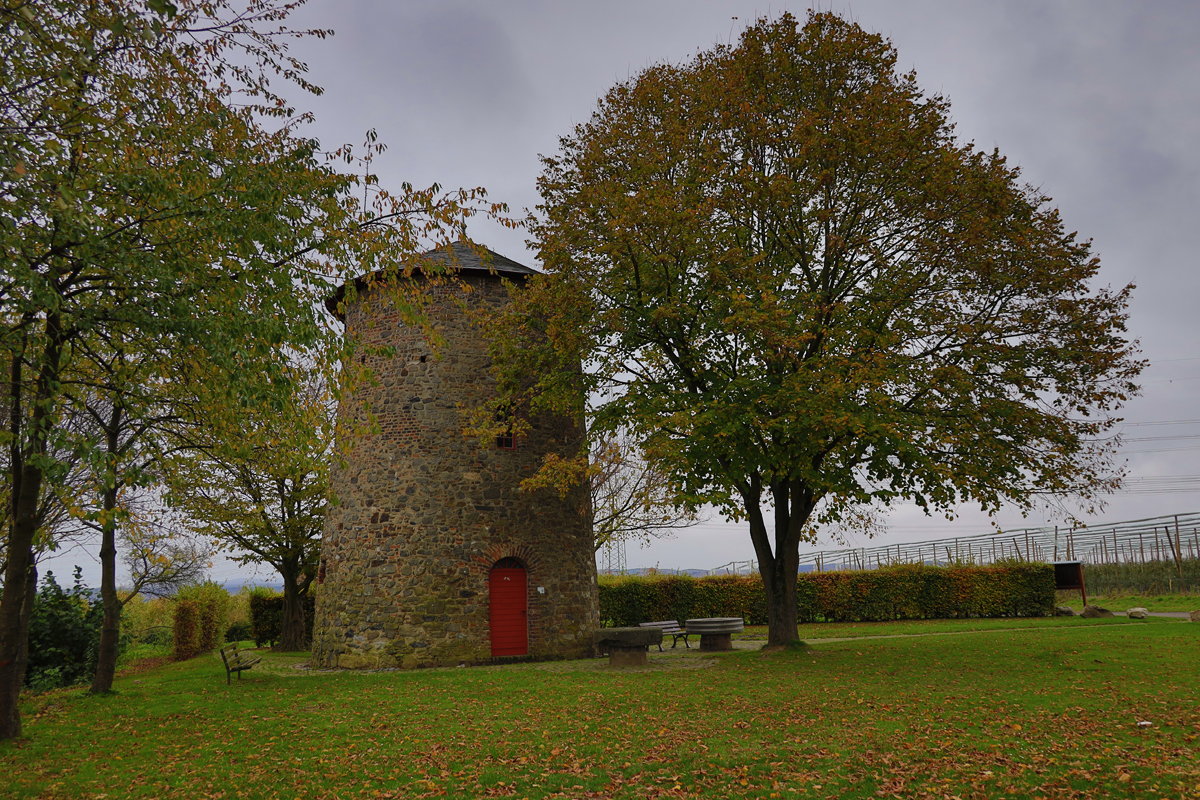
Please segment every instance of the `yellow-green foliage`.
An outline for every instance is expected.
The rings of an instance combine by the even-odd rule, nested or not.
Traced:
[[[251,622],[250,607],[250,598],[255,591],[261,591],[263,587],[252,587],[248,585],[243,585],[237,595],[231,595],[231,604],[228,622],[230,626],[239,625],[249,626]]]
[[[196,602],[191,600],[177,600],[174,607],[173,628],[173,656],[178,660],[185,660],[197,654],[197,643],[198,637],[197,624],[198,610]]]
[[[122,610],[121,631],[123,636],[128,636],[130,641],[139,644],[166,644],[171,642],[174,611],[173,599],[138,596],[127,601]]]
[[[176,598],[151,598],[139,596],[128,600],[122,611],[122,634],[133,642],[141,644],[173,644],[173,631]],[[219,619],[214,618],[214,634],[219,644],[226,631],[233,626],[242,626],[248,631],[251,623],[249,604],[251,595],[256,592],[273,593],[269,588],[244,586],[237,595],[225,593],[228,600],[225,623],[221,624]],[[198,590],[186,587],[181,593],[182,598],[196,599],[193,595]],[[220,597],[214,592],[215,603],[221,605]],[[205,588],[205,593],[214,590]],[[199,645],[199,639],[194,644]]]
[[[175,651],[178,658],[186,658],[190,654],[209,652],[223,642],[229,623],[232,601],[227,591],[219,584],[210,581],[181,589],[177,596],[175,606]],[[187,615],[195,613],[194,625],[189,626],[180,622],[181,614]],[[190,606],[192,611],[183,611]]]
[[[1043,616],[1052,613],[1055,600],[1053,567],[1045,564],[1018,564],[996,567],[908,565],[861,571],[806,573],[799,576],[797,587],[798,621],[874,621],[898,619],[929,619],[962,617]],[[768,614],[760,576],[716,576],[701,578],[666,576],[606,578],[600,580],[600,618],[612,626],[630,626],[649,621],[728,616],[740,616],[750,625],[766,624]]]

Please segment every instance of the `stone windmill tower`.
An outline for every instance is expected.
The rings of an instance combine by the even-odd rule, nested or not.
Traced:
[[[426,253],[426,258],[451,258],[460,270],[460,283],[429,287],[434,299],[426,311],[445,344],[435,352],[420,329],[402,323],[384,287],[364,287],[344,311],[346,333],[367,343],[392,345],[395,357],[369,361],[378,381],[343,402],[338,414],[362,417],[368,403],[378,421],[378,432],[355,440],[345,467],[334,465],[331,483],[339,504],[330,511],[325,527],[313,639],[312,665],[345,668],[412,667],[478,663],[506,657],[545,659],[582,657],[591,654],[591,631],[598,627],[597,588],[590,511],[584,486],[563,500],[555,493],[521,493],[518,484],[536,470],[544,454],[581,440],[579,420],[534,419],[528,438],[500,437],[488,450],[463,434],[460,406],[473,407],[494,391],[487,345],[463,309],[508,302],[501,277],[520,284],[534,271],[490,251],[488,265],[468,246]],[[335,310],[341,293],[329,302]],[[426,281],[417,271],[411,280]]]

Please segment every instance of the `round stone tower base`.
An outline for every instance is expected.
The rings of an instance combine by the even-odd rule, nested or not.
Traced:
[[[347,337],[360,344],[357,358],[375,377],[341,400],[338,413],[343,429],[361,434],[340,444],[345,454],[330,470],[331,491],[339,500],[326,517],[318,579],[311,664],[318,668],[365,669],[434,667],[489,663],[500,659],[557,660],[591,656],[591,632],[600,626],[590,500],[585,485],[563,496],[552,490],[524,491],[521,483],[539,470],[546,455],[574,456],[584,439],[583,421],[513,409],[512,413],[529,424],[484,442],[464,435],[464,409],[486,408],[497,397],[489,347],[475,314],[502,307],[510,298],[504,279],[520,282],[535,271],[493,253],[484,255],[462,244],[426,254],[422,264],[449,259],[457,278],[426,282],[419,263],[402,291],[423,294],[423,313],[437,335],[409,323],[388,283],[366,281],[331,309],[344,316]]]

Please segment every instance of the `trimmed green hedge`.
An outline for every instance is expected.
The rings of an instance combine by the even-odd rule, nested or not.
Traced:
[[[187,660],[198,654],[198,626],[197,622],[198,610],[196,602],[192,600],[178,600],[175,605],[173,617],[173,657],[178,660]]]
[[[1053,567],[1046,564],[1015,564],[995,567],[908,565],[861,571],[802,573],[797,580],[797,609],[799,622],[832,621],[872,621],[966,617],[1045,616],[1054,613],[1055,589]],[[731,616],[742,617],[750,626],[767,624],[766,600],[760,576],[715,576],[700,578],[669,576],[602,578],[599,586],[600,616],[607,626],[632,626],[649,621]]]
[[[627,576],[616,578],[601,578],[599,588],[600,618],[605,626],[618,627],[635,626],[642,622],[714,617],[741,617],[749,624],[766,625],[767,617],[766,599],[759,576],[715,576],[695,578],[687,576],[668,575],[647,577]]]
[[[184,587],[177,594],[174,612],[173,635],[174,656],[181,661],[215,649],[220,642],[220,636],[227,628],[232,600],[223,586],[210,580],[200,584]]]
[[[272,646],[280,637],[282,629],[283,603],[283,594],[251,594],[249,605],[252,635],[258,648],[267,645]],[[306,636],[311,640],[315,615],[315,596],[310,592],[302,595],[300,599],[305,617]]]

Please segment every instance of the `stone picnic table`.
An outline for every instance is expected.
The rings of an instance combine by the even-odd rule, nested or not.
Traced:
[[[744,631],[744,622],[742,618],[702,618],[686,620],[685,628],[688,634],[700,634],[700,651],[704,652],[721,651],[729,651],[733,649],[732,638],[732,633]]]
[[[601,653],[608,652],[610,666],[643,666],[647,664],[647,654],[649,646],[661,644],[662,638],[662,628],[654,628],[633,627],[631,628],[602,628],[593,633],[593,643]]]

